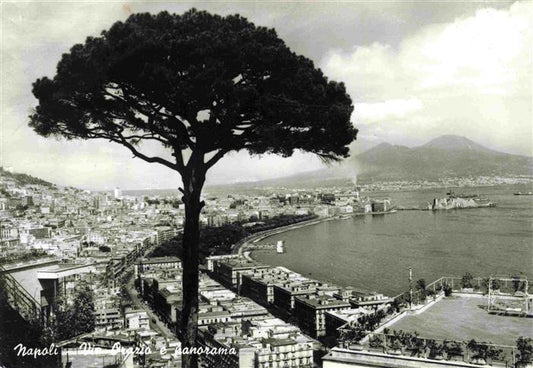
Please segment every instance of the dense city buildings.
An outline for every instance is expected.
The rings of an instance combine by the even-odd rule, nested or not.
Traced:
[[[267,367],[273,359],[279,362],[281,359],[280,367],[285,366],[285,362],[292,367],[298,367],[301,361],[306,366],[312,366],[313,358],[313,340],[302,334],[299,328],[272,316],[267,309],[253,300],[237,294],[228,288],[235,288],[228,276],[232,274],[226,267],[218,267],[218,262],[241,266],[237,272],[241,272],[244,268],[248,271],[256,269],[260,270],[271,269],[267,266],[249,262],[241,258],[216,257],[207,260],[215,263],[212,275],[228,282],[227,288],[206,274],[201,274],[199,291],[200,297],[198,324],[201,330],[201,342],[207,347],[234,349],[236,354],[207,356],[207,366],[248,367]],[[140,281],[140,289],[144,291],[142,296],[162,320],[173,328],[179,320],[181,312],[181,281],[180,268],[175,269],[179,272],[169,273],[166,268],[153,269],[149,272],[139,273]]]
[[[0,176],[0,244],[4,285],[16,285],[9,295],[25,317],[35,313],[47,323],[53,323],[61,308],[69,308],[84,300],[93,317],[93,325],[89,330],[58,340],[63,366],[84,367],[90,362],[99,361],[102,367],[121,361],[130,368],[145,366],[167,368],[181,367],[179,323],[183,310],[182,265],[179,255],[150,256],[154,249],[180,237],[184,219],[184,206],[176,196],[130,196],[118,188],[112,193],[96,193],[41,183],[21,184],[11,177]],[[216,247],[207,248],[199,278],[199,342],[202,347],[222,349],[223,354],[202,355],[202,367],[255,368],[288,367],[315,367],[325,353],[323,367],[399,366],[428,367],[438,364],[428,356],[401,359],[386,347],[372,348],[376,340],[369,334],[365,340],[346,340],[346,331],[362,328],[368,333],[383,333],[385,328],[411,316],[404,299],[337,285],[310,278],[284,267],[274,267],[252,260],[246,250],[260,249],[283,252],[283,247],[249,241],[243,248],[242,236],[253,235],[253,240],[261,239],[280,226],[294,225],[293,218],[313,223],[336,218],[394,211],[395,205],[388,197],[378,199],[363,195],[379,188],[373,184],[364,187],[262,190],[253,195],[231,194],[205,195],[205,205],[200,220],[204,227],[236,226],[243,235],[223,249],[236,254],[226,254]],[[438,287],[432,283],[432,297],[414,306],[414,314],[443,299],[443,280]],[[115,355],[112,348],[116,343],[149,351],[137,356]],[[100,350],[89,355],[80,350],[80,342],[97,345]],[[90,289],[90,299],[80,299],[80,291]],[[450,286],[456,290],[461,281],[449,279]],[[21,272],[26,276],[13,281],[8,278]],[[470,366],[466,361],[454,363],[457,367]],[[398,188],[406,188],[408,183],[398,183]]]

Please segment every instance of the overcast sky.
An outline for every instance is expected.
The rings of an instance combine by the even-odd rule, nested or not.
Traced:
[[[125,148],[103,141],[83,141],[69,142],[39,137],[27,125],[29,112],[37,104],[31,93],[31,83],[41,76],[53,77],[58,60],[73,44],[83,42],[87,36],[95,36],[118,20],[124,21],[133,12],[158,12],[164,10],[181,13],[193,7],[224,15],[238,12],[256,24],[274,28],[291,49],[312,59],[330,79],[344,81],[356,107],[351,120],[360,131],[358,140],[352,145],[352,155],[381,142],[413,146],[422,144],[442,134],[462,135],[492,149],[532,156],[532,2],[457,2],[451,1],[369,2],[188,2],[170,3],[128,2],[99,3],[33,2],[19,3],[2,1],[2,72],[2,87],[0,143],[0,165],[37,176],[59,184],[91,189],[135,188],[172,188],[179,184],[178,176],[165,167],[133,159]],[[208,184],[266,179],[320,168],[322,164],[313,156],[301,154],[285,159],[274,156],[250,158],[244,153],[233,153],[222,160],[208,173]]]

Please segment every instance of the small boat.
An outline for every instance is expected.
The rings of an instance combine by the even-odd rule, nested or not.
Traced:
[[[276,250],[278,254],[283,254],[284,252],[284,241],[282,240],[278,240],[276,246]]]
[[[529,191],[531,192],[517,192],[513,194],[515,195],[533,195],[533,192]]]

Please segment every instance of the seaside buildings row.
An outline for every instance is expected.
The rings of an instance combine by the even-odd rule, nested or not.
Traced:
[[[200,300],[198,321],[201,341],[205,346],[220,348],[234,348],[238,353],[232,357],[216,355],[204,357],[206,367],[261,367],[310,367],[322,346],[316,339],[328,335],[335,340],[340,326],[385,308],[393,300],[380,294],[357,292],[350,288],[342,288],[312,280],[285,268],[262,265],[235,255],[207,257],[207,274],[200,274]],[[180,265],[169,259],[167,265],[161,265],[161,259],[139,261],[135,268],[142,271],[137,273],[137,287],[143,298],[169,326],[175,326],[180,319],[182,304],[181,277]]]
[[[262,368],[273,367],[313,367],[313,351],[317,344],[314,340],[302,333],[299,328],[273,316],[268,310],[251,299],[238,294],[225,287],[206,274],[201,274],[199,287],[200,299],[198,320],[200,344],[211,349],[235,349],[235,354],[223,354],[205,355],[200,358],[204,367],[258,367]],[[172,260],[162,266],[162,259],[139,260],[136,266],[139,271],[136,285],[142,297],[146,302],[167,325],[175,329],[180,319],[183,306],[181,276],[181,266],[172,262],[174,266],[169,268]]]
[[[234,347],[238,353],[229,360],[220,360],[220,356],[208,358],[206,367],[307,367],[305,359],[313,349],[315,361],[322,360],[323,367],[437,367],[441,366],[472,367],[487,364],[487,360],[479,358],[480,351],[490,351],[489,363],[498,366],[508,366],[526,355],[512,347],[499,345],[471,345],[466,342],[440,341],[422,338],[415,335],[392,334],[383,329],[390,323],[396,323],[400,317],[420,314],[444,297],[443,285],[451,285],[459,295],[482,297],[463,285],[458,278],[442,278],[427,286],[434,292],[426,294],[431,296],[415,299],[421,304],[413,305],[412,309],[399,305],[396,300],[377,293],[359,292],[349,287],[341,287],[311,279],[283,267],[272,267],[235,255],[220,255],[206,258],[207,274],[202,274],[200,285],[200,305],[199,322],[203,345],[215,347]],[[180,284],[176,284],[168,269],[158,272],[141,274],[139,286],[144,296],[163,315],[172,322],[179,320],[181,304],[179,294]],[[357,343],[346,340],[345,331],[352,329],[356,330],[362,327],[369,336]],[[523,299],[519,293],[499,296],[520,303]],[[403,336],[406,351],[398,351],[399,336]],[[259,334],[252,328],[265,328],[268,334]],[[333,347],[326,356],[320,358],[326,350],[322,344]],[[415,356],[413,344],[422,344]],[[383,339],[389,339],[391,345],[383,344]],[[272,329],[273,323],[283,327]],[[284,351],[273,347],[285,346]],[[154,283],[158,291],[154,294]],[[298,344],[305,342],[306,348]],[[165,280],[162,287],[160,280]],[[285,335],[290,330],[293,334]]]
[[[275,311],[284,318],[291,319],[307,334],[315,338],[319,338],[327,336],[337,338],[337,327],[382,309],[386,309],[393,300],[389,297],[376,293],[359,292],[350,287],[341,287],[311,279],[283,267],[274,267],[263,265],[251,260],[234,255],[208,257],[207,269],[215,279],[219,280],[222,284],[241,295],[248,297],[260,304]]]

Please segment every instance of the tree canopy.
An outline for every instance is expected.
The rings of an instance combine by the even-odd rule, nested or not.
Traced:
[[[74,45],[69,52],[62,56],[53,79],[42,77],[33,84],[33,93],[39,102],[30,118],[30,125],[39,135],[63,137],[67,139],[105,139],[125,146],[136,156],[146,161],[164,165],[180,173],[183,183],[183,202],[185,206],[185,224],[183,234],[183,308],[181,318],[181,330],[184,347],[192,347],[197,343],[199,234],[199,215],[204,203],[200,199],[207,171],[228,152],[245,150],[252,154],[272,153],[290,157],[295,150],[311,152],[328,161],[340,159],[348,155],[348,146],[356,137],[357,131],[349,121],[354,108],[343,84],[328,80],[312,61],[291,51],[272,29],[257,26],[238,15],[222,17],[193,9],[181,15],[162,12],[154,16],[148,13],[131,15],[125,22],[118,22],[98,37],[88,37],[84,44]],[[172,156],[152,156],[142,145],[146,142],[156,142],[169,150]],[[196,367],[198,358],[194,355],[184,355],[183,367]]]
[[[353,106],[343,84],[328,80],[312,61],[291,51],[272,29],[256,26],[237,14],[223,17],[192,9],[181,16],[164,12],[154,15],[146,13],[131,15],[126,22],[118,22],[98,37],[89,37],[84,44],[77,44],[61,58],[54,79],[43,77],[34,83],[33,92],[39,103],[31,117],[30,126],[42,136],[56,135],[70,139],[102,138],[125,145],[137,156],[147,161],[159,163],[181,172],[185,167],[181,150],[186,149],[211,155],[205,163],[208,169],[228,151],[245,149],[252,154],[273,153],[289,156],[297,149],[314,153],[327,160],[335,160],[347,156],[349,143],[355,139],[357,131],[350,122]],[[139,150],[139,142],[154,140],[171,149],[176,160],[149,156]]]
[[[95,316],[94,295],[89,285],[84,282],[80,282],[76,287],[73,293],[72,302],[68,303],[66,294],[58,297],[55,312],[54,321],[52,325],[53,334],[57,340],[61,340],[68,339],[83,333],[92,332],[95,327]]]

